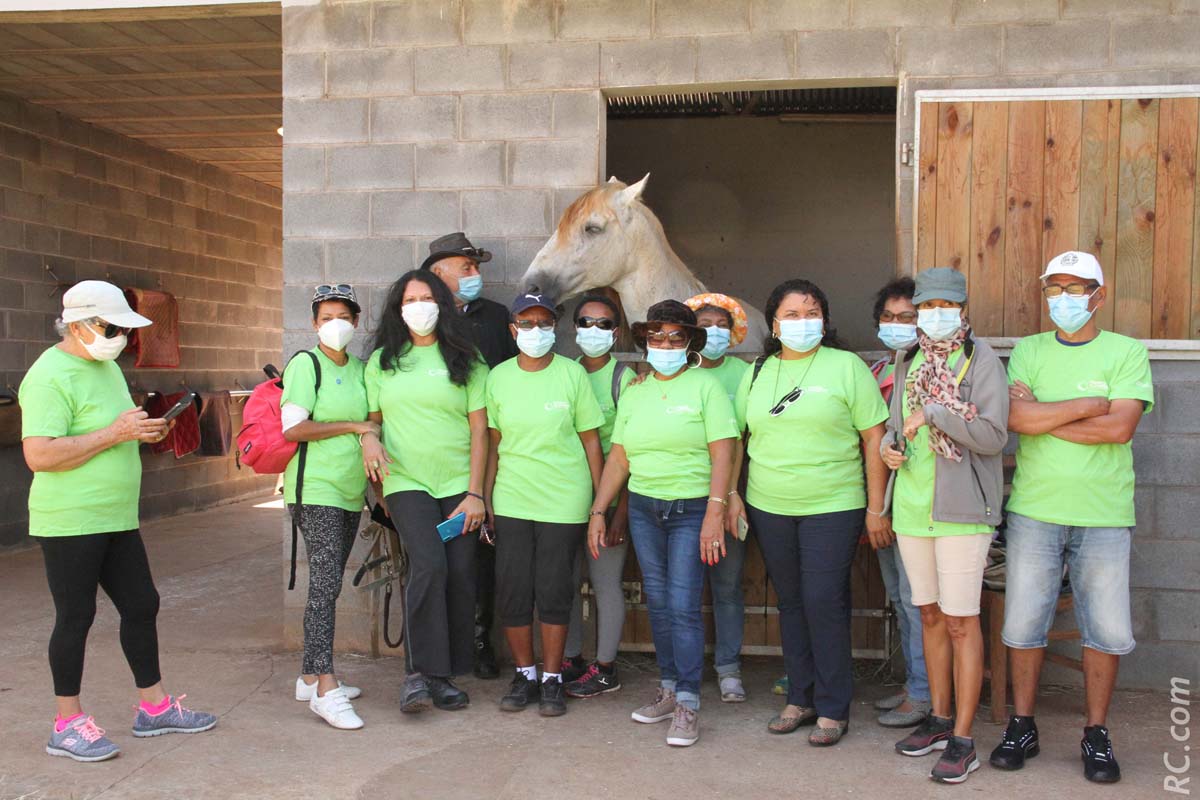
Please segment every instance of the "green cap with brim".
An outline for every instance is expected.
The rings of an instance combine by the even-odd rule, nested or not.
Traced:
[[[949,267],[936,267],[919,272],[915,280],[915,291],[912,301],[914,305],[919,305],[924,302],[937,299],[958,303],[965,303],[967,299],[967,286],[965,276],[957,270]]]

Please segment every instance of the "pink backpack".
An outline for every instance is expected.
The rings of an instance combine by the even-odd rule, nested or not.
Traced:
[[[243,413],[243,425],[237,435],[237,454],[240,465],[248,466],[258,474],[278,474],[284,472],[298,448],[298,443],[287,441],[284,437],[281,418],[282,377],[269,365],[264,369],[271,378],[257,385],[246,402]],[[321,372],[315,354],[310,351],[302,351],[313,359],[316,377],[316,387],[319,391]]]

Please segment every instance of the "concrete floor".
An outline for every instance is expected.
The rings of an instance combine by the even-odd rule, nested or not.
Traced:
[[[829,751],[811,749],[800,735],[768,736],[763,726],[780,705],[768,688],[780,668],[776,660],[760,659],[746,667],[750,701],[736,706],[720,704],[712,684],[705,685],[701,742],[683,751],[664,745],[665,727],[632,724],[628,711],[653,694],[654,673],[645,657],[632,657],[623,673],[624,690],[591,701],[573,701],[565,718],[541,719],[534,712],[503,714],[493,705],[504,688],[503,682],[461,681],[475,702],[467,711],[403,718],[396,707],[403,666],[399,660],[343,656],[337,661],[342,678],[366,690],[356,706],[368,725],[361,732],[335,732],[290,697],[299,661],[296,653],[282,651],[279,508],[251,502],[151,523],[144,529],[162,600],[160,623],[163,672],[168,690],[188,693],[188,704],[220,714],[220,725],[210,733],[136,740],[129,733],[135,696],[117,641],[117,616],[105,597],[92,632],[84,689],[85,708],[124,750],[115,761],[85,765],[43,754],[53,712],[52,690],[44,651],[54,615],[37,549],[0,556],[0,662],[0,717],[6,726],[0,768],[0,798],[350,798],[645,798],[790,797],[800,794],[924,799],[932,793],[991,794],[1007,797],[1162,797],[1165,751],[1179,764],[1183,755],[1168,734],[1170,708],[1165,695],[1123,692],[1116,698],[1111,727],[1126,779],[1115,787],[1096,787],[1083,780],[1078,757],[1079,701],[1074,691],[1045,691],[1039,718],[1044,751],[1021,773],[1001,773],[985,765],[961,788],[937,786],[926,778],[934,758],[906,759],[891,752],[897,733],[875,725],[868,703],[890,690],[865,681],[860,687],[849,735]],[[979,722],[976,732],[983,759],[999,735],[999,727]]]

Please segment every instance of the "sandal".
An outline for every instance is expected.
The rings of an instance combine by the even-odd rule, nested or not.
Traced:
[[[832,746],[838,743],[848,730],[848,721],[837,722],[836,727],[823,727],[819,725],[811,732],[808,740],[810,745],[820,747]]]
[[[767,728],[770,733],[779,735],[790,734],[802,726],[815,724],[818,716],[815,708],[800,707],[801,713],[797,716],[784,716],[782,712],[774,717],[768,724]]]

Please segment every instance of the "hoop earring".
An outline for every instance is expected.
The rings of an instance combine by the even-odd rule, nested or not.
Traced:
[[[700,355],[697,351],[689,351],[687,359],[687,364],[689,367],[696,368],[702,364],[702,359]]]

